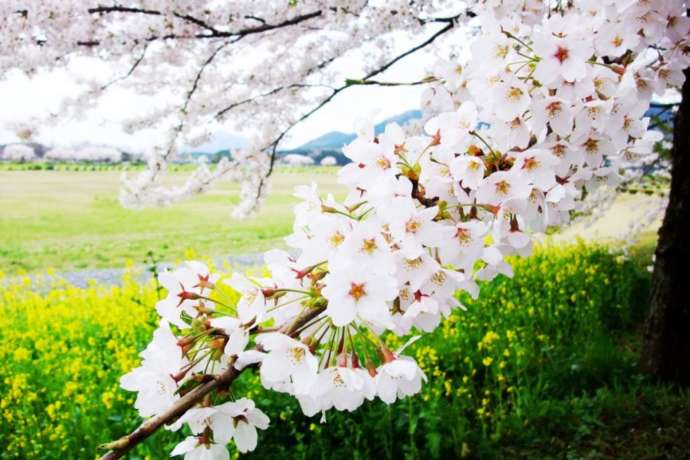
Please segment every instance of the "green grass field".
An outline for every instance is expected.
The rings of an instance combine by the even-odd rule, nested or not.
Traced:
[[[129,260],[139,264],[145,259],[148,251],[153,251],[163,260],[176,261],[192,251],[199,256],[219,256],[257,252],[276,246],[283,246],[282,238],[292,230],[292,205],[298,200],[292,196],[295,186],[315,181],[323,192],[339,193],[340,189],[332,169],[298,169],[278,170],[273,179],[271,193],[258,215],[248,220],[238,221],[231,217],[232,206],[239,200],[238,187],[228,182],[220,184],[208,193],[170,207],[139,210],[123,209],[118,201],[120,171],[0,171],[0,271],[10,274],[41,271],[51,268],[59,271],[86,268],[104,268],[123,267]],[[180,183],[187,175],[182,173],[172,173],[169,183]]]
[[[317,181],[322,194],[332,192],[340,195],[345,190],[336,183],[335,168],[283,168],[278,170],[272,179],[272,191],[257,216],[243,222],[231,218],[231,212],[239,197],[237,184],[222,183],[208,193],[170,207],[139,210],[124,209],[118,202],[121,170],[29,170],[16,165],[11,170],[6,164],[4,169],[0,168],[0,271],[10,275],[25,272],[63,271],[99,268],[121,268],[129,262],[143,263],[149,251],[153,251],[160,260],[173,262],[192,257],[218,257],[259,252],[274,247],[284,247],[282,238],[291,231],[293,218],[292,205],[298,201],[292,194],[296,185]],[[622,195],[605,217],[590,227],[575,224],[553,239],[562,242],[571,242],[579,237],[601,241],[613,241],[625,231],[628,222],[638,217],[649,204],[650,198],[643,195]],[[181,167],[169,175],[168,183],[182,183],[190,169]],[[655,238],[655,226],[643,234],[647,246],[653,245]],[[80,165],[60,165],[60,168],[75,168]]]

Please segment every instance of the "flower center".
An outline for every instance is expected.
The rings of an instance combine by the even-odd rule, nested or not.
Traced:
[[[333,247],[337,247],[343,242],[345,238],[343,234],[338,231],[337,231],[331,235],[329,239],[329,242]]]
[[[447,279],[447,275],[442,271],[437,271],[431,278],[432,282],[437,285],[441,286],[445,283]]]
[[[524,160],[524,163],[522,169],[529,171],[533,170],[539,167],[540,164],[538,160],[535,159],[535,157],[529,157]]]
[[[337,372],[335,374],[334,372],[333,378],[332,380],[334,385],[339,386],[343,386],[346,384],[345,383],[341,375]]]
[[[363,240],[361,248],[362,251],[370,255],[375,252],[378,247],[374,238],[369,238],[371,239],[367,239]]]
[[[552,146],[551,150],[554,156],[561,158],[565,155],[566,147],[564,144],[559,143]]]
[[[554,57],[560,61],[562,63],[569,58],[569,50],[566,48],[559,46],[554,54]]]
[[[595,119],[599,116],[601,112],[601,108],[599,107],[589,107],[587,110],[587,112],[590,117],[590,118]]]
[[[518,101],[523,94],[524,94],[522,90],[519,88],[512,86],[508,89],[507,95],[507,99],[512,102],[514,102]]]
[[[497,45],[495,49],[495,57],[502,59],[503,59],[507,56],[509,49],[510,48],[506,45]]]
[[[546,108],[549,118],[554,118],[559,115],[562,110],[562,106],[560,102],[556,101],[554,101],[547,105]]]
[[[376,163],[381,169],[385,170],[390,169],[391,165],[390,161],[385,157],[381,156],[376,161]]]
[[[409,269],[416,269],[420,267],[423,263],[421,256],[414,259],[405,259],[405,267]]]
[[[496,194],[505,195],[509,192],[511,185],[507,181],[501,180],[503,181],[498,181],[495,185]]]
[[[351,282],[351,286],[350,288],[349,295],[355,299],[355,301],[357,301],[361,298],[366,295],[365,287],[365,283],[357,283]]]
[[[465,244],[471,241],[471,231],[465,228],[457,228],[455,237],[461,242],[459,243]]]
[[[586,152],[590,154],[594,154],[598,152],[599,149],[598,140],[590,138],[583,144],[583,148],[584,147]]]
[[[290,349],[290,356],[291,360],[295,363],[300,363],[303,361],[305,354],[305,349],[300,347],[295,347]]]
[[[405,226],[405,228],[406,232],[411,233],[416,233],[419,229],[421,225],[420,222],[414,219],[409,219],[411,220],[408,220]]]

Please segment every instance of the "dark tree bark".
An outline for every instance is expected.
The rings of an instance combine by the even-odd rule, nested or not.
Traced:
[[[641,364],[643,369],[662,380],[683,385],[690,385],[690,68],[685,70],[686,79],[682,89],[682,100],[674,122],[672,157],[672,175],[669,202],[662,225],[660,229],[651,287],[651,310],[645,325]]]

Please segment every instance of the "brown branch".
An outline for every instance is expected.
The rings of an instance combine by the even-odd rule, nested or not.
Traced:
[[[236,370],[232,364],[229,369],[223,372],[210,381],[195,388],[178,400],[164,412],[147,420],[131,433],[117,440],[101,446],[110,450],[99,459],[101,460],[115,460],[121,458],[139,444],[147,439],[163,426],[171,423],[197,404],[202,401],[205,396],[218,388],[230,386],[244,370]],[[326,309],[325,305],[317,308],[309,309],[301,314],[291,325],[284,328],[280,332],[290,335],[319,315]]]
[[[219,375],[213,380],[197,387],[181,398],[167,410],[160,414],[147,420],[131,433],[113,442],[103,445],[104,448],[111,449],[99,459],[102,460],[114,460],[122,457],[137,445],[145,440],[153,434],[164,425],[168,424],[179,417],[202,400],[208,394],[217,388],[223,385],[229,385],[242,373],[231,366],[229,369]]]
[[[371,80],[347,80],[348,85],[376,86],[390,87],[403,86],[416,86],[433,82],[438,80],[433,77],[425,77],[424,79],[416,81],[410,82],[394,82]]]
[[[448,23],[425,41],[401,54],[396,57],[382,66],[366,75],[362,80],[367,80],[385,71],[399,61],[434,42],[439,37],[454,28],[455,20],[448,22]]]
[[[274,24],[270,24],[264,23],[254,27],[249,27],[235,31],[223,31],[219,30],[199,19],[189,15],[184,15],[177,13],[173,13],[174,17],[193,23],[207,30],[210,33],[201,33],[190,35],[179,35],[175,34],[159,35],[153,35],[143,39],[148,42],[160,40],[175,40],[229,38],[241,38],[245,36],[266,32],[298,24],[313,19],[322,15],[322,11],[318,10],[310,13],[306,13],[284,21]],[[116,6],[91,8],[87,11],[92,14],[98,14],[118,12],[121,13],[131,13],[151,15],[163,15],[161,11]],[[81,46],[90,47],[100,46],[99,40],[84,40],[76,43]]]
[[[213,33],[221,33],[217,29],[203,21],[194,17],[190,15],[182,15],[176,12],[172,14],[175,16],[175,17],[194,24]]]
[[[97,14],[120,13],[132,13],[148,15],[163,15],[160,11],[156,10],[152,10],[141,8],[121,6],[122,5],[112,5],[108,6],[99,6],[91,8],[87,10],[89,14]]]

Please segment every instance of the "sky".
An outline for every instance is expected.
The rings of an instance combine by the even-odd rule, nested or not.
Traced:
[[[289,148],[298,146],[329,131],[351,132],[359,121],[366,119],[378,122],[386,118],[418,107],[423,86],[399,87],[355,86],[344,91],[309,119],[293,128],[289,137],[281,147]],[[74,146],[83,144],[109,145],[130,151],[144,153],[158,143],[163,143],[163,131],[146,130],[130,135],[123,131],[121,122],[139,106],[147,103],[145,98],[123,89],[111,92],[99,105],[99,120],[91,118],[79,120],[67,119],[57,121],[54,126],[42,128],[35,140],[47,145]],[[72,75],[63,70],[35,75],[31,79],[18,72],[9,72],[0,83],[0,99],[3,103],[0,108],[0,144],[18,141],[11,126],[18,122],[49,111],[58,113],[62,100],[78,93],[78,83]],[[416,53],[398,63],[378,80],[412,81],[421,78],[436,58],[432,53]],[[97,75],[108,70],[91,61],[85,60],[76,64],[78,72]],[[420,41],[419,36],[414,40],[401,37],[396,46],[406,50],[410,45]]]

